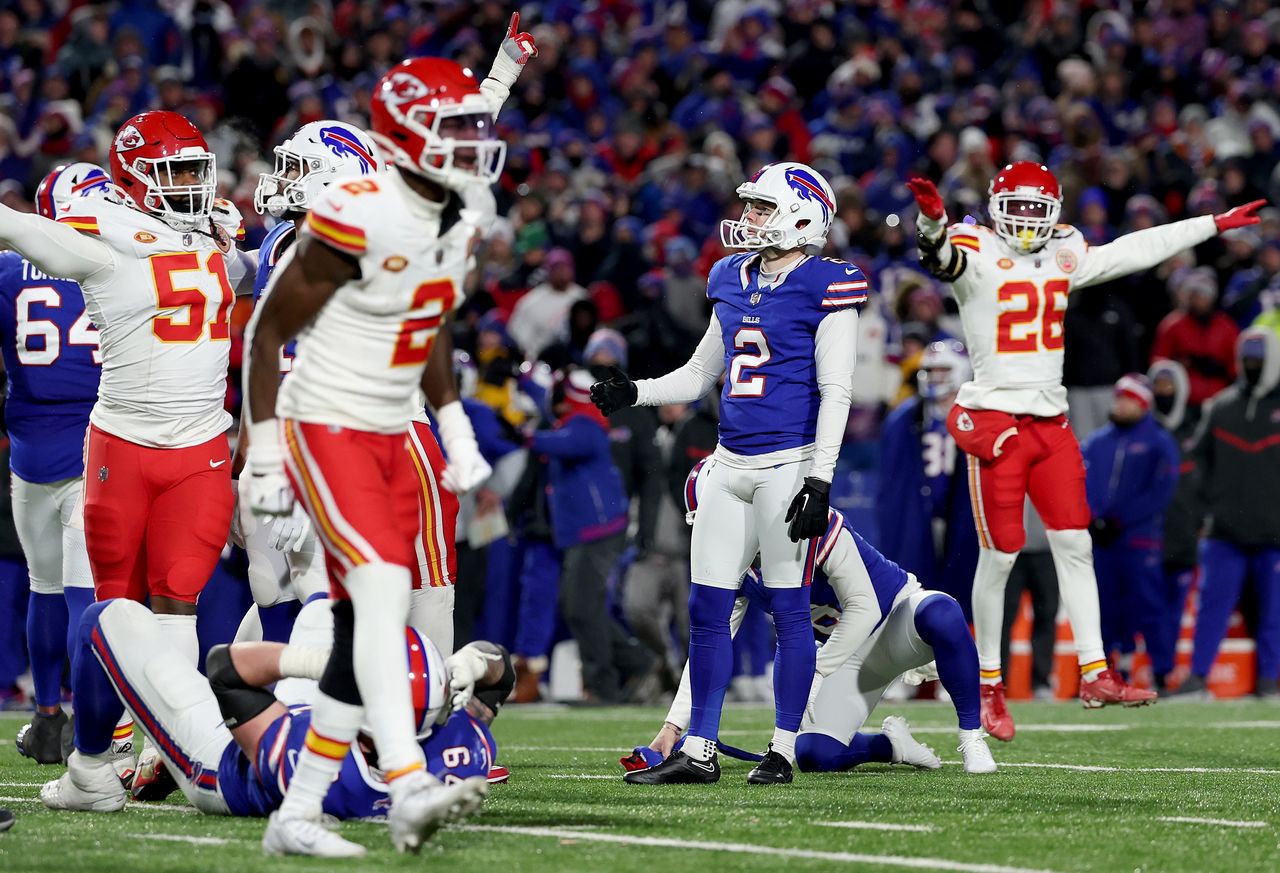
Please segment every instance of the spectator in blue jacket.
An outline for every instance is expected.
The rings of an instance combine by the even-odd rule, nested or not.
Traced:
[[[614,462],[609,437],[609,423],[590,401],[590,387],[594,379],[589,372],[572,368],[556,377],[551,397],[556,423],[553,429],[537,431],[531,439],[531,451],[548,459],[548,497],[554,544],[564,552],[559,591],[561,613],[580,649],[585,697],[591,702],[613,703],[625,700],[624,682],[648,672],[656,660],[612,618],[608,610],[608,578],[622,552],[628,520],[628,499]]]
[[[1135,632],[1141,634],[1152,661],[1153,676],[1163,679],[1171,670],[1177,625],[1169,618],[1181,605],[1168,591],[1163,570],[1163,517],[1178,484],[1180,461],[1177,443],[1152,415],[1153,393],[1146,375],[1130,373],[1116,382],[1110,423],[1090,436],[1081,447],[1086,465],[1086,491],[1093,517],[1091,528],[1102,613],[1104,644],[1129,656],[1133,651]]]

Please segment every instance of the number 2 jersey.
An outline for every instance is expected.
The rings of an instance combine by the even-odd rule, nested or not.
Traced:
[[[78,477],[83,473],[84,436],[96,398],[101,370],[98,332],[88,318],[80,287],[75,281],[50,277],[14,252],[0,253],[0,341],[6,374],[5,421],[11,447],[10,467],[17,476],[30,483],[50,483]]]
[[[959,390],[956,403],[969,409],[1001,411],[1016,415],[1053,417],[1067,412],[1067,392],[1062,383],[1064,352],[1063,320],[1070,291],[1109,281],[1154,266],[1177,252],[1202,243],[1217,233],[1212,216],[1203,216],[1126,235],[1106,245],[1090,248],[1077,228],[1059,224],[1045,247],[1033,253],[1016,253],[990,228],[966,224],[951,225],[946,232],[948,242],[965,255],[963,271],[953,282],[974,377]],[[940,260],[946,264],[952,255],[944,249]]]

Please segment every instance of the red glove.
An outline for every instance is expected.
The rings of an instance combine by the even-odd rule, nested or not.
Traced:
[[[519,31],[520,12],[514,12],[510,20],[509,27],[502,45],[503,51],[514,61],[522,67],[532,58],[537,56],[538,50],[534,42],[534,37],[529,33]]]
[[[1259,199],[1238,207],[1233,208],[1224,213],[1216,215],[1214,217],[1218,232],[1221,233],[1232,229],[1259,224],[1261,219],[1255,213],[1267,204],[1266,199]]]
[[[908,180],[906,184],[914,196],[921,213],[931,220],[941,220],[945,215],[945,209],[943,201],[934,183],[929,179],[917,176]]]

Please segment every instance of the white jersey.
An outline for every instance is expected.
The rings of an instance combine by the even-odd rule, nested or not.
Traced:
[[[144,446],[172,448],[201,444],[225,432],[233,420],[225,408],[230,345],[230,313],[246,268],[232,241],[244,234],[239,212],[227,201],[218,200],[210,233],[177,231],[154,216],[104,198],[76,200],[60,222],[101,241],[109,264],[81,280],[88,315],[99,331],[103,363],[98,399],[89,418],[92,424],[113,435]]]
[[[302,232],[359,260],[360,277],[342,286],[298,336],[292,373],[281,385],[276,412],[279,417],[387,434],[403,433],[417,410],[417,389],[436,336],[445,319],[462,301],[472,242],[478,232],[479,214],[465,208],[456,194],[443,209],[412,192],[396,169],[382,173],[337,180],[326,189],[309,213]],[[299,247],[288,250],[271,281],[276,282]]]
[[[949,227],[940,257],[943,264],[950,261],[952,245],[966,256],[963,271],[953,283],[975,377],[960,388],[956,403],[971,409],[998,410],[1017,415],[1052,417],[1068,412],[1067,393],[1062,383],[1064,352],[1063,321],[1070,292],[1152,267],[1179,251],[1199,244],[1217,233],[1213,217],[1204,216],[1126,235],[1107,245],[1090,248],[1077,228],[1059,224],[1046,246],[1031,254],[1014,252],[992,229],[962,223]]]

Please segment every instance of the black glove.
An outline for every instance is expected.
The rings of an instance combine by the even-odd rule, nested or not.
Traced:
[[[805,477],[803,486],[791,503],[784,521],[788,524],[788,536],[794,542],[821,536],[826,532],[829,518],[829,499],[830,483],[811,477]]]
[[[617,366],[610,368],[610,378],[594,383],[590,388],[591,399],[600,412],[607,416],[620,409],[634,406],[638,397],[638,391],[635,383]]]
[[[1104,548],[1112,545],[1122,536],[1122,530],[1119,524],[1114,520],[1105,518],[1096,518],[1091,521],[1089,530],[1095,546]]]

